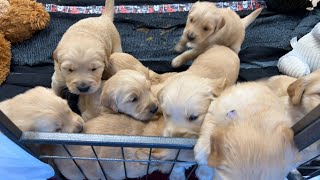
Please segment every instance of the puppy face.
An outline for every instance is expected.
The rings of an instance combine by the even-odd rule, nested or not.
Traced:
[[[290,99],[293,104],[294,105],[298,106],[298,105],[303,107],[306,111],[307,112],[309,112],[318,105],[320,104],[320,70],[319,70],[312,73],[297,80],[291,84],[289,86],[287,91],[289,95]]]
[[[186,26],[184,30],[183,36],[188,40],[191,45],[195,45],[195,46],[199,45],[203,43],[207,40],[209,36],[211,36],[221,29],[225,24],[225,21],[223,17],[217,13],[213,13],[212,10],[217,7],[212,3],[208,2],[201,2],[197,1],[192,7],[189,13],[187,20]]]
[[[166,85],[158,94],[158,99],[163,112],[164,117],[167,121],[172,123],[179,127],[195,130],[199,129],[206,114],[211,101],[224,89],[225,85],[225,79],[211,80],[192,75],[184,75],[173,80]]]
[[[49,89],[42,87],[36,87],[24,93],[6,101],[0,103],[0,108],[21,130],[26,131],[53,132],[60,132],[71,133],[80,132],[83,127],[83,119],[78,115],[71,110],[66,101],[59,97],[55,95],[53,91]]]
[[[149,119],[157,112],[158,108],[158,104],[155,97],[151,94],[151,85],[150,81],[146,79],[145,75],[139,72],[132,70],[120,70],[113,76],[104,84],[101,96],[101,104],[112,109],[116,112],[120,112],[131,116],[136,119],[144,121]]]
[[[106,54],[102,45],[101,46],[95,41],[87,39],[84,43],[75,42],[71,42],[67,45],[62,45],[57,48],[54,53],[54,58],[61,71],[61,73],[64,78],[66,82],[66,85],[71,93],[78,94],[89,94],[95,92],[99,87],[101,83],[101,78],[105,67],[105,63],[107,54]]]

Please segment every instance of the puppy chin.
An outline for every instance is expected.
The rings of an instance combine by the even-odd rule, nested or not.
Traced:
[[[189,48],[193,48],[196,47],[196,44],[192,42],[189,42],[185,45]]]
[[[73,94],[80,95],[86,95],[94,93],[98,90],[99,86],[90,86],[90,89],[86,92],[81,92],[75,87],[73,87],[69,85],[67,85],[68,90]]]
[[[134,118],[139,120],[142,121],[147,121],[151,120],[151,119],[154,115],[155,114],[148,113],[146,114],[137,115],[133,116]]]

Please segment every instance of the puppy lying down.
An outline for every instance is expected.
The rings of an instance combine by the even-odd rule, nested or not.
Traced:
[[[277,93],[280,97],[282,102],[285,106],[286,110],[289,114],[291,119],[291,127],[300,120],[316,107],[316,106],[320,104],[320,70],[319,70],[298,79],[284,75],[271,77],[271,78],[259,81],[261,83],[268,86],[272,91]],[[317,141],[311,146],[302,151],[302,158],[299,164],[301,164],[313,158],[320,153],[320,141]]]
[[[153,115],[157,112],[158,108],[158,103],[156,99],[151,92],[151,82],[147,79],[145,75],[137,71],[127,69],[116,72],[115,74],[102,84],[101,88],[96,91],[95,93],[87,95],[80,95],[78,106],[82,113],[82,117],[87,121],[93,118],[98,116],[103,108],[110,108],[116,113],[122,113],[130,116],[138,120],[145,121],[151,119]]]
[[[245,28],[249,26],[256,18],[260,14],[262,10],[261,8],[254,11],[249,15],[242,19],[240,19],[239,15],[235,12],[228,8],[217,8],[214,3],[210,2],[201,2],[199,1],[194,4],[189,12],[185,28],[182,35],[180,40],[174,49],[178,52],[182,52],[187,44],[191,49],[186,51],[180,55],[175,58],[172,62],[172,67],[178,67],[190,60],[194,59],[213,45],[222,45],[231,48],[235,53],[239,53],[241,45],[244,40],[245,34]]]
[[[201,164],[206,164],[216,168],[216,179],[223,179],[228,180],[232,179],[245,180],[280,180],[285,179],[287,175],[296,165],[299,159],[299,154],[293,142],[293,134],[290,123],[290,118],[286,113],[285,105],[281,103],[280,98],[265,86],[253,82],[249,83],[238,84],[224,91],[216,100],[212,102],[201,128],[200,136],[194,149],[196,161]]]
[[[110,77],[120,70],[127,69],[129,69],[137,71],[143,73],[146,77],[146,78],[150,80],[151,84],[151,90],[155,98],[159,90],[163,87],[164,83],[168,78],[173,76],[174,75],[178,73],[174,72],[170,72],[161,74],[159,74],[151,70],[146,67],[137,59],[131,55],[126,53],[113,53],[110,57],[110,64],[107,69],[106,72],[106,77]]]
[[[122,51],[119,33],[113,23],[114,14],[114,0],[107,0],[106,3],[105,12],[99,17],[92,17],[83,19],[74,24],[65,32],[53,54],[54,62],[54,69],[55,71],[52,77],[52,82],[51,86],[57,95],[61,95],[61,90],[66,86],[72,94],[89,94],[94,92],[99,88],[104,70],[109,64],[108,60],[112,52],[120,52]]]
[[[116,114],[105,111],[98,117],[86,122],[83,133],[123,135],[134,136],[161,136],[165,124],[162,118],[147,122],[138,121],[128,116],[121,114]],[[66,160],[56,159],[55,162],[61,173],[68,179],[74,180],[85,179],[72,161]],[[125,175],[123,162],[115,162],[101,161],[101,164],[106,174],[108,179],[114,179],[118,180],[125,179]],[[103,174],[97,162],[92,161],[76,160],[76,161],[84,172],[86,177],[91,180],[104,179]],[[147,163],[130,162],[126,162],[126,169],[128,178],[138,178],[144,176],[147,171]],[[96,145],[95,150],[99,158],[109,158],[122,159],[121,147],[97,147]],[[137,148],[124,148],[125,159],[146,160],[149,158],[149,150]],[[92,151],[91,147],[80,146],[68,146],[68,149],[72,155],[80,157],[95,157]],[[155,153],[155,157],[151,156],[151,159],[166,160],[173,160],[177,154],[177,150],[167,150],[157,153],[158,149],[153,149],[152,153]],[[165,163],[164,164],[150,163],[149,173],[159,171],[163,173],[168,173],[173,165]],[[193,160],[193,151],[181,151],[178,160]],[[61,147],[54,147],[54,155],[68,155]]]
[[[42,87],[36,87],[29,90],[22,94],[16,96],[10,99],[0,102],[0,110],[18,127],[23,131],[55,132],[75,133],[81,131],[83,127],[83,119],[78,115],[71,110],[66,101],[59,97],[50,89]]]
[[[169,128],[175,131],[180,127],[185,129],[189,132],[198,133],[204,117],[211,102],[214,99],[227,87],[233,85],[236,81],[238,76],[240,65],[240,61],[237,55],[229,48],[223,46],[215,45],[197,58],[186,71],[172,76],[167,80],[162,90],[158,94],[158,98],[164,117],[169,124],[166,129],[165,134],[169,136],[171,135]]]

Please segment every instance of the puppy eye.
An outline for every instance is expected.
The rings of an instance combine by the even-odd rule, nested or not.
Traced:
[[[206,27],[203,27],[204,32],[205,31],[208,31],[209,29],[209,28],[205,26]]]
[[[189,22],[190,21],[191,24],[193,22],[193,18],[190,18]]]
[[[73,72],[73,69],[70,69],[69,67],[68,72],[72,73],[70,72]]]
[[[97,70],[97,68],[92,68],[91,71],[93,72]]]
[[[194,115],[190,115],[192,116],[189,116],[189,121],[194,121],[198,119],[198,116]]]
[[[131,100],[132,103],[134,103],[138,101],[138,98],[137,97],[133,97]]]

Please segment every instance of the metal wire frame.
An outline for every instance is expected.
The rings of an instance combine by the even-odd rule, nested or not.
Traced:
[[[86,177],[81,168],[77,165],[76,160],[92,160],[97,161],[106,179],[107,177],[100,163],[100,162],[104,161],[123,162],[125,170],[126,168],[126,162],[139,162],[148,163],[146,174],[148,176],[150,163],[172,163],[172,170],[175,164],[195,165],[195,162],[183,162],[177,161],[179,154],[181,150],[192,150],[196,142],[196,139],[182,138],[154,137],[126,136],[92,134],[80,134],[58,133],[21,132],[0,110],[0,130],[14,142],[37,158],[42,159],[68,159],[74,162],[81,173]],[[314,130],[320,123],[318,117],[311,113],[320,114],[320,107],[316,107],[314,112],[309,113],[312,115],[306,116],[304,122],[308,121],[310,123],[298,123],[292,128],[295,132],[295,141],[300,151],[305,148],[307,143],[311,144],[315,141],[316,137],[320,135],[315,133],[311,138],[302,140],[305,141],[301,144],[300,140],[303,135],[305,136],[310,130]],[[38,155],[29,149],[26,145],[33,145],[38,144],[63,145],[69,156],[58,156]],[[99,158],[93,146],[102,146],[117,147],[121,148],[122,155],[122,159],[103,158]],[[178,152],[175,158],[171,161],[151,160],[152,148],[177,149]],[[150,148],[148,160],[141,160],[125,159],[124,148],[128,147],[133,148]],[[84,157],[74,157],[65,145],[73,145],[90,146],[95,156],[94,158]],[[305,179],[298,173],[290,173],[288,177],[289,180]],[[191,174],[198,168],[196,164],[192,169],[190,173],[187,177],[188,180],[191,176]],[[318,175],[320,170],[318,170],[308,175]],[[125,174],[125,175],[127,179],[127,174]]]

